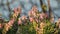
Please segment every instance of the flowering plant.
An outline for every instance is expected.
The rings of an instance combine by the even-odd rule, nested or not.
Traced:
[[[21,7],[16,8],[15,7],[14,12],[11,16],[10,21],[9,19],[8,23],[2,23],[4,24],[0,23],[0,33],[3,34],[57,34],[59,32],[59,28],[56,28],[59,27],[59,24],[55,24],[51,23],[49,19],[48,20],[48,15],[46,13],[40,12],[38,10],[36,6],[33,6],[31,10],[28,12],[28,16],[22,15],[24,16],[20,16],[21,12]],[[55,27],[55,26],[56,26],[57,27]]]

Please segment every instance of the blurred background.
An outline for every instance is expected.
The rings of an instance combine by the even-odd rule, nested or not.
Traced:
[[[5,20],[9,20],[9,9],[13,10],[15,8],[19,6],[21,6],[22,9],[22,15],[27,15],[28,11],[32,8],[32,6],[36,5],[39,11],[42,11],[42,9],[41,9],[40,0],[0,0],[0,17],[4,18]],[[50,4],[53,14],[55,18],[55,21],[57,21],[60,16],[60,0],[50,0]],[[46,6],[48,6],[47,0],[43,0],[44,4],[46,4]],[[47,11],[48,11],[48,8],[47,8]],[[9,6],[8,5],[9,4]],[[10,7],[8,8],[8,7]]]

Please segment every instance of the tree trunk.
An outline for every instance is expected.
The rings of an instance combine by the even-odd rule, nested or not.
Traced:
[[[40,3],[43,13],[47,12],[43,9],[42,5],[43,7],[43,2],[44,1],[40,0]]]

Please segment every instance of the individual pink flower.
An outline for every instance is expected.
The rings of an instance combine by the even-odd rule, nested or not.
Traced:
[[[36,16],[36,12],[32,11],[32,15],[35,17]]]
[[[19,10],[17,11],[21,13],[21,7],[19,5],[17,10]]]
[[[34,14],[32,13],[37,13],[35,11],[31,9],[31,13]]]
[[[60,23],[60,18],[58,20]]]
[[[45,16],[45,13],[42,12],[41,15],[44,16]]]
[[[20,18],[23,20],[27,19],[27,18],[25,15]]]
[[[52,17],[50,20],[51,24],[52,23],[54,22],[54,18]]]
[[[37,12],[38,11],[36,6],[33,6],[32,9],[32,11]]]
[[[12,19],[7,23],[10,25],[12,25],[14,23],[14,19]]]
[[[0,22],[0,30],[2,28],[2,24]]]
[[[37,10],[38,11],[36,6],[33,6],[31,10],[29,11],[28,15],[30,16],[34,16],[35,18],[36,14]]]
[[[14,13],[18,12],[17,11],[17,8],[14,8]]]
[[[14,13],[21,13],[21,7],[19,6],[18,8],[14,8]]]
[[[28,14],[30,16],[34,16],[32,17],[36,16],[36,13],[35,12],[31,10]]]
[[[19,13],[18,14],[17,8],[14,8],[14,10],[13,19],[15,17],[16,18]]]
[[[34,20],[34,18],[33,17],[29,17],[30,22],[33,22]]]
[[[59,30],[60,28],[60,22],[59,24]]]
[[[18,25],[22,24],[22,22],[20,18],[19,17],[18,24]]]
[[[28,16],[32,16],[32,11],[29,11],[28,14]]]
[[[46,18],[48,18],[48,15],[46,14],[43,16]]]
[[[21,14],[21,7],[19,6],[18,8],[14,8],[14,13],[17,17],[20,12]]]
[[[42,14],[40,14],[40,19],[43,19],[44,18]]]
[[[37,23],[38,23],[38,19],[35,19]]]
[[[12,25],[13,25],[15,20],[12,18],[8,23],[7,22],[5,26],[6,30],[7,32]]]
[[[9,24],[5,24],[6,31],[8,31],[10,27],[10,25]]]

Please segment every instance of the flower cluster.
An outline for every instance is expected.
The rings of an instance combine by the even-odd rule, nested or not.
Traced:
[[[8,23],[4,24],[4,27],[2,32],[3,34],[6,34],[8,30],[9,31],[9,29],[13,26],[13,24],[15,24],[15,22],[18,23],[17,25],[20,26],[20,32],[22,30],[24,33],[23,34],[25,34],[25,32],[27,32],[27,34],[29,34],[29,33],[31,34],[34,33],[34,34],[37,33],[37,34],[43,34],[43,33],[46,33],[47,34],[47,33],[52,33],[52,30],[54,32],[55,30],[54,30],[56,28],[56,30],[59,29],[55,27],[56,26],[60,28],[60,24],[59,21],[60,21],[60,19],[59,19],[57,24],[52,25],[52,23],[50,23],[50,20],[48,19],[48,15],[46,13],[40,12],[38,10],[36,6],[33,6],[32,9],[28,12],[28,15],[26,16],[25,15],[22,15],[22,16],[18,17],[20,13],[21,14],[21,7],[18,7],[18,8],[14,8],[14,12],[11,19],[9,21]],[[0,30],[3,27],[3,25],[0,23]],[[54,19],[51,19],[53,21]],[[19,29],[18,30],[19,31]],[[46,30],[46,29],[48,29]],[[43,31],[43,30],[45,30]],[[26,31],[25,31],[26,30]],[[27,31],[28,31],[28,32]],[[46,32],[45,32],[46,31]]]
[[[26,23],[31,22],[33,25],[34,28],[36,31],[41,30],[39,28],[42,28],[44,26],[45,23],[44,22],[40,24],[39,24],[41,21],[44,21],[44,19],[47,19],[48,15],[46,13],[43,13],[43,12],[40,13],[37,8],[36,6],[33,6],[32,9],[28,12],[28,16],[26,16],[24,15],[19,18],[18,18],[18,25],[24,24],[23,23],[26,24]],[[40,27],[38,27],[40,25]],[[27,22],[27,21],[29,21]],[[38,24],[39,24],[39,25]],[[29,26],[29,25],[28,25]]]

